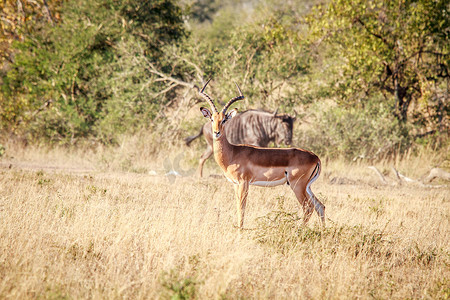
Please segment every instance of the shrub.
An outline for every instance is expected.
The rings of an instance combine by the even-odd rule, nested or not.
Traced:
[[[384,103],[380,103],[361,109],[353,107],[332,106],[326,107],[319,104],[313,108],[314,114],[313,126],[304,131],[298,133],[299,144],[304,145],[316,153],[327,157],[334,158],[339,156],[343,156],[348,159],[362,158],[375,159],[387,156],[407,148],[410,144],[412,139],[407,126],[400,123],[390,112]]]
[[[196,294],[196,287],[198,284],[195,279],[188,277],[184,278],[174,270],[170,272],[166,273],[168,272],[163,273],[160,280],[161,284],[164,289],[163,298],[174,300],[194,299]]]

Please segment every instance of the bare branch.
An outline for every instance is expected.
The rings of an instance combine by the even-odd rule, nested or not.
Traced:
[[[412,179],[405,176],[400,173],[393,167],[392,168],[393,172],[395,173],[397,177],[401,184],[404,181],[408,183],[418,183],[418,181]]]
[[[44,10],[47,16],[48,22],[52,25],[54,25],[54,21],[50,10],[49,8],[46,0],[43,0],[44,8]]]
[[[177,84],[173,84],[171,85],[165,89],[153,95],[155,96],[155,97],[166,93],[177,86]]]
[[[400,173],[396,168],[392,167],[392,170],[396,176],[399,183],[401,185],[404,183],[411,184],[415,184],[421,187],[430,188],[439,188],[446,187],[446,185],[433,185],[425,184],[421,181],[410,178]],[[445,180],[450,180],[450,173],[444,171],[440,169],[435,168],[430,171],[430,173],[424,181],[424,182],[428,182],[432,180],[437,177],[443,178]],[[369,166],[368,168],[374,171],[381,180],[383,184],[392,186],[397,184],[392,182],[388,182],[383,174],[374,166]]]
[[[437,178],[444,179],[442,180],[450,181],[450,173],[443,170],[439,168],[433,168],[428,175],[423,181],[427,183],[431,182],[432,181]]]
[[[425,184],[421,181],[410,178],[403,175],[394,168],[392,168],[393,170],[400,179],[408,183],[413,183],[418,185],[422,187],[431,188],[438,188],[447,187],[444,185],[433,185]],[[430,177],[432,181],[435,177],[432,176],[439,173],[444,175],[444,179],[450,180],[450,173],[448,173],[442,170],[438,169],[432,169],[430,172],[429,176],[426,178]],[[435,171],[433,173],[433,170],[439,170],[443,172]]]
[[[197,78],[200,82],[203,82],[203,75],[204,73],[199,66],[185,58],[178,55],[179,54],[174,53],[173,54],[176,58],[180,59],[186,63],[194,67],[197,72],[196,74]]]
[[[376,33],[371,31],[363,21],[358,17],[354,20],[357,22],[361,25],[362,25],[365,30],[371,35],[383,41],[384,44],[388,46],[388,47],[392,49],[393,47],[384,37],[379,34]]]
[[[378,176],[382,182],[383,184],[387,185],[389,184],[381,172],[374,166],[369,166],[368,168],[374,171]]]
[[[168,81],[174,84],[175,84],[175,86],[179,85],[195,89],[198,91],[201,89],[196,85],[195,84],[186,82],[175,78],[169,75],[167,75],[157,69],[152,62],[151,62],[144,56],[143,58],[148,66],[151,73],[156,75],[160,77],[160,78],[155,80],[160,81]],[[164,91],[166,91],[166,92],[174,87],[174,86],[169,89]]]

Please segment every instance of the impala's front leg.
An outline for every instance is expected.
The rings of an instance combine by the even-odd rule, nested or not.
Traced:
[[[245,181],[243,182],[239,182],[238,184],[234,184],[235,193],[236,197],[237,210],[238,218],[238,226],[243,229],[243,225],[245,212],[246,202],[248,193],[249,183]]]

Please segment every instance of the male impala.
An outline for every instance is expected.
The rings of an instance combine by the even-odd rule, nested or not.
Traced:
[[[209,81],[209,79],[199,93],[210,105],[213,112],[203,107],[199,108],[205,117],[211,119],[213,134],[213,147],[215,159],[223,171],[226,178],[233,183],[237,202],[238,222],[239,227],[243,227],[246,202],[249,185],[254,185],[267,187],[280,185],[286,183],[291,187],[304,211],[304,224],[309,221],[314,208],[324,224],[325,220],[324,210],[325,206],[316,198],[309,186],[318,178],[321,168],[321,161],[314,153],[298,148],[264,148],[246,145],[233,145],[228,142],[224,128],[225,123],[237,114],[237,108],[227,113],[227,109],[235,102],[245,98],[236,83],[240,95],[231,99],[223,108],[221,112],[217,110],[212,99],[204,91]]]

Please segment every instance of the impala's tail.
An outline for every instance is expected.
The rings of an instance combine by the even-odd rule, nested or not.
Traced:
[[[308,181],[308,186],[314,182],[319,177],[321,170],[321,161],[319,160],[314,169]]]
[[[185,142],[187,146],[190,146],[190,143],[194,140],[201,136],[202,134],[203,136],[203,125],[200,129],[200,132],[196,135],[190,136],[184,139]]]

